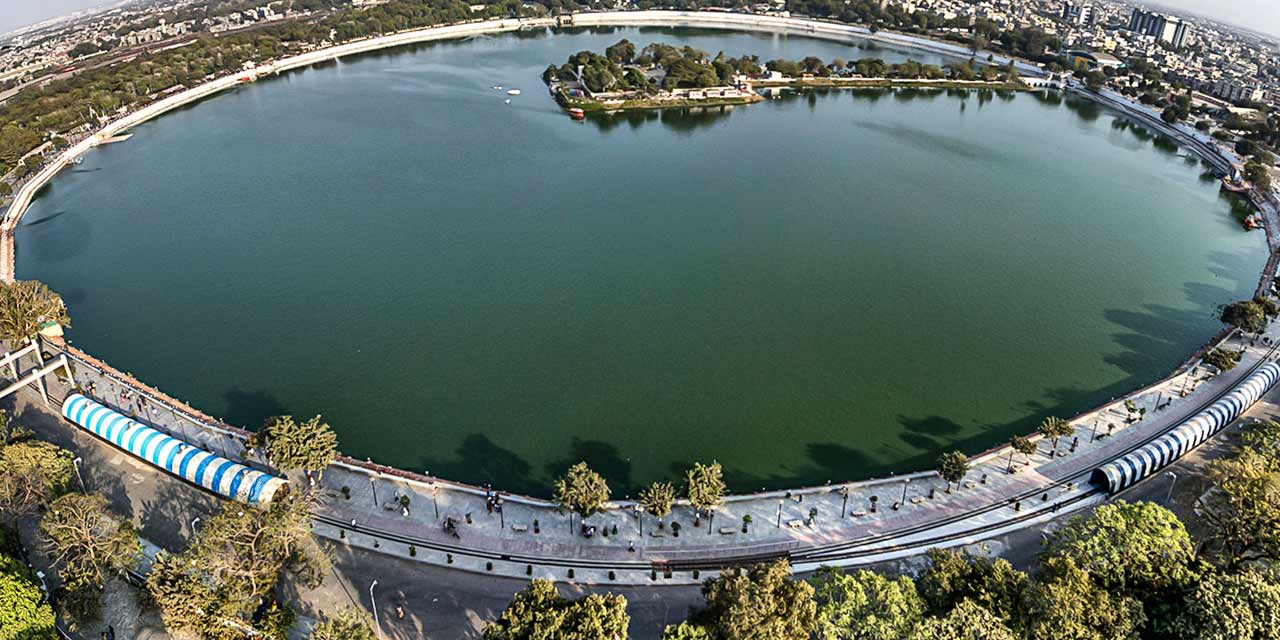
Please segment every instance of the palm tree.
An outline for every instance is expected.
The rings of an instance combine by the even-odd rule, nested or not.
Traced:
[[[695,508],[695,525],[699,523],[701,513],[718,505],[722,502],[725,489],[721,465],[714,461],[709,465],[695,463],[693,468],[686,473],[687,495],[691,505]]]
[[[1056,449],[1060,438],[1070,435],[1074,432],[1074,427],[1068,422],[1060,418],[1051,415],[1042,422],[1039,429],[1039,433],[1046,438],[1051,439],[1052,445],[1051,457],[1056,457]]]
[[[1027,464],[1030,464],[1030,455],[1035,453],[1037,449],[1036,443],[1026,436],[1014,435],[1010,442],[1011,450],[1007,470],[1008,474],[1013,472],[1012,463],[1014,452],[1023,454]]]

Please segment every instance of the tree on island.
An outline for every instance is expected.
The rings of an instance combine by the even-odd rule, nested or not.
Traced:
[[[572,514],[577,513],[583,520],[602,511],[610,498],[610,490],[604,478],[590,469],[585,462],[579,462],[568,470],[564,476],[556,481],[554,489],[554,501],[564,510],[570,512],[570,526],[572,531],[573,523]]]
[[[482,633],[483,640],[627,640],[630,618],[626,611],[627,601],[625,597],[615,594],[591,594],[575,600],[566,599],[558,593],[553,583],[547,580],[535,579],[524,589],[516,594],[507,607],[496,619],[485,626]]]
[[[640,494],[640,502],[645,511],[658,519],[658,525],[660,529],[664,527],[663,519],[670,514],[676,495],[675,488],[668,482],[655,482],[642,490]]]
[[[270,463],[285,471],[303,470],[322,472],[337,457],[337,438],[331,427],[319,415],[300,423],[296,422],[291,415],[268,417],[262,429],[253,434],[246,443],[250,447],[264,449]]]
[[[1051,441],[1052,446],[1050,457],[1056,457],[1057,447],[1060,439],[1074,434],[1074,428],[1070,423],[1063,419],[1055,416],[1051,416],[1044,419],[1039,428],[1039,432],[1042,437]]]
[[[714,460],[709,466],[697,462],[686,474],[686,491],[689,502],[695,509],[695,525],[699,522],[702,514],[722,503],[726,487],[723,479],[722,466]]]
[[[65,328],[70,328],[71,324],[65,303],[60,296],[39,281],[17,281],[0,284],[0,339],[8,342],[11,348],[15,348],[38,333],[42,326],[49,322],[53,322]]]
[[[946,493],[951,493],[952,484],[959,486],[970,467],[966,456],[961,451],[950,451],[941,455],[938,462],[939,473],[943,479],[947,481]]]

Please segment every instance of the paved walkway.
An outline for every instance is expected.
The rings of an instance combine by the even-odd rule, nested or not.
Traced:
[[[318,481],[322,506],[316,514],[315,532],[336,542],[442,566],[520,578],[531,576],[596,584],[695,583],[704,571],[731,564],[786,556],[802,570],[825,564],[865,564],[916,554],[928,547],[965,544],[1043,521],[1101,501],[1103,496],[1086,483],[1088,474],[1099,464],[1186,419],[1232,386],[1267,354],[1261,346],[1247,346],[1246,360],[1232,372],[1211,378],[1201,369],[1191,369],[1138,392],[1132,399],[1147,416],[1131,423],[1121,400],[1075,418],[1076,434],[1060,441],[1058,457],[1051,457],[1048,441],[1028,460],[1013,455],[1011,475],[1009,451],[1003,448],[974,457],[966,481],[949,495],[935,472],[846,484],[730,497],[698,526],[690,506],[678,503],[662,528],[654,517],[638,514],[634,504],[619,502],[587,521],[598,533],[589,539],[570,528],[568,517],[546,501],[504,494],[501,508],[491,508],[487,490],[350,460],[333,464]],[[243,431],[217,422],[96,362],[83,361],[75,368],[77,382],[106,404],[204,448],[263,468],[263,461],[243,450]],[[54,398],[62,398],[68,390],[50,378]],[[48,343],[47,355],[58,355],[59,347]],[[454,533],[444,530],[448,518],[456,523]],[[306,478],[294,473],[293,482],[305,486]],[[409,497],[408,509],[401,509],[399,496]],[[752,517],[743,533],[743,516]],[[676,537],[671,522],[681,523]]]

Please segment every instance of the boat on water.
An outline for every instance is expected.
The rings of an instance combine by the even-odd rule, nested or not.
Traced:
[[[511,89],[507,91],[507,94],[511,96],[517,96],[521,94],[521,91],[518,89]]]
[[[492,87],[495,90],[502,90],[503,87],[500,85],[496,85]]]
[[[510,98],[504,100],[505,105],[506,104],[510,104],[512,102]]]
[[[1261,217],[1255,214],[1246,218],[1244,222],[1247,229],[1251,230],[1258,229],[1263,227]]]
[[[570,108],[568,112],[572,119],[577,120],[583,120],[585,117],[585,112],[583,109],[574,107],[576,108]]]

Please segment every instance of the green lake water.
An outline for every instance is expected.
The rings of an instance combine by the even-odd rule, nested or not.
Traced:
[[[50,283],[71,305],[73,343],[198,407],[250,428],[272,414],[326,415],[350,455],[501,489],[544,494],[553,475],[582,458],[604,473],[620,496],[653,479],[678,478],[689,461],[719,459],[735,490],[848,480],[931,467],[943,449],[981,450],[1033,428],[1045,414],[1070,415],[1165,375],[1218,330],[1214,307],[1250,294],[1267,256],[1263,236],[1243,232],[1231,204],[1195,159],[1093,105],[1059,97],[935,92],[815,92],[721,112],[641,114],[574,122],[555,106],[538,79],[543,68],[580,49],[600,50],[624,36],[640,45],[661,40],[739,56],[906,59],[904,52],[769,35],[627,29],[495,36],[368,55],[259,82],[137,127],[131,140],[90,152],[81,166],[58,177],[28,213],[18,233],[18,276]],[[495,85],[523,90],[509,105]]]

